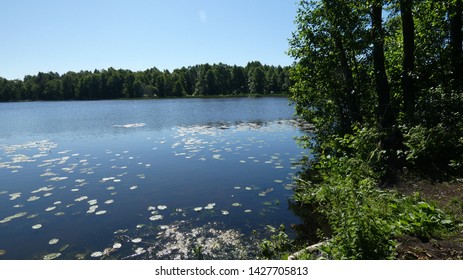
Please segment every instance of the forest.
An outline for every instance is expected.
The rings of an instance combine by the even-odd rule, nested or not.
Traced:
[[[204,64],[176,69],[171,72],[167,70],[161,71],[156,68],[136,72],[128,70],[110,68],[103,70],[68,72],[62,75],[52,72],[45,73],[40,72],[36,75],[26,75],[23,80],[8,80],[0,77],[0,102],[14,101],[55,100],[89,100],[154,97],[214,96],[222,95],[265,94],[288,94],[290,85],[289,76],[289,67],[262,65],[259,61],[250,62],[244,67],[235,65],[231,66],[224,64]]]
[[[372,0],[366,1],[344,0],[301,0],[295,21],[297,26],[290,41],[289,53],[296,61],[291,71],[291,98],[295,103],[298,114],[314,126],[314,132],[299,141],[311,151],[311,157],[306,159],[306,168],[299,178],[299,186],[295,192],[293,206],[306,223],[301,233],[321,242],[297,255],[301,258],[325,258],[332,259],[463,258],[463,245],[449,240],[461,240],[463,197],[461,193],[463,169],[463,71],[462,32],[462,0]],[[270,255],[276,250],[281,255],[288,244],[285,232],[281,231],[264,245],[263,251]]]

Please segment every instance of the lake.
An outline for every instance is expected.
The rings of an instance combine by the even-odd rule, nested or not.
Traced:
[[[269,236],[268,226],[277,227],[283,223],[291,234],[290,224],[301,222],[288,208],[288,199],[293,193],[293,177],[300,169],[299,161],[307,152],[298,146],[294,138],[303,135],[300,122],[293,117],[294,109],[286,98],[226,98],[222,99],[183,99],[0,103],[0,259],[190,259],[199,257],[213,259],[251,259],[257,256],[257,245],[261,239]]]

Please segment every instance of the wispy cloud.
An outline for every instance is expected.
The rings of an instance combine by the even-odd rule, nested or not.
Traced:
[[[201,9],[198,13],[200,22],[204,24],[206,24],[208,19],[207,16],[206,12],[205,11]]]

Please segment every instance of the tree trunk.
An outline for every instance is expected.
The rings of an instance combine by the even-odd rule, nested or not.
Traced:
[[[360,109],[357,94],[358,94],[355,90],[353,74],[351,67],[349,65],[345,50],[343,45],[342,40],[338,34],[334,34],[334,38],[335,46],[338,51],[338,54],[345,82],[345,101],[348,108],[348,116],[349,130],[351,129],[351,125],[355,122],[361,122]]]
[[[451,61],[453,73],[453,77],[455,89],[459,90],[463,90],[463,62],[462,39],[462,0],[455,0],[451,3],[449,11],[450,27],[450,39],[451,57]]]
[[[395,120],[391,104],[390,89],[385,68],[384,41],[384,32],[382,26],[382,0],[374,0],[372,6],[371,14],[372,20],[373,53],[373,60],[374,66],[376,91],[378,96],[378,116],[380,127],[383,129],[390,129],[395,124]]]
[[[403,51],[404,55],[403,60],[402,86],[404,105],[404,110],[406,119],[409,123],[413,123],[414,119],[415,93],[413,75],[415,59],[414,55],[415,49],[414,36],[414,22],[412,12],[413,0],[400,0],[400,7],[402,23],[403,39]]]
[[[372,26],[373,52],[373,62],[374,66],[376,90],[378,98],[378,123],[383,134],[381,138],[381,147],[385,150],[384,167],[385,173],[382,178],[383,182],[391,182],[395,180],[395,171],[401,164],[398,160],[396,151],[402,147],[402,139],[401,134],[396,125],[396,119],[393,106],[391,102],[390,89],[385,68],[384,41],[384,32],[382,26],[382,0],[373,0],[371,12]]]

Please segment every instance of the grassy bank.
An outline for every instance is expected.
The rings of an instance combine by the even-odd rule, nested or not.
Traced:
[[[412,173],[405,171],[397,171],[393,182],[384,183],[384,172],[381,167],[384,153],[379,145],[375,147],[379,137],[375,131],[364,128],[357,130],[356,134],[334,139],[322,147],[316,159],[306,161],[306,169],[298,179],[299,185],[291,202],[299,208],[296,212],[300,215],[305,224],[298,226],[300,239],[290,240],[283,229],[278,230],[273,237],[263,243],[262,250],[266,258],[285,258],[299,250],[298,259],[450,259],[463,257],[463,223],[463,181],[454,177],[448,177],[447,181],[438,183],[431,179],[425,179],[422,173]],[[321,242],[320,246],[310,252],[304,252],[304,247]]]

